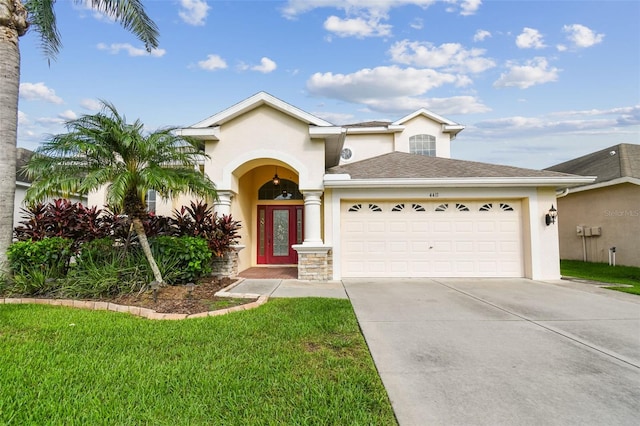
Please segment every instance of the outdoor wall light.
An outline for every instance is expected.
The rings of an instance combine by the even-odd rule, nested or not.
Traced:
[[[552,225],[550,224],[555,224],[557,216],[557,212],[556,208],[552,204],[551,208],[545,216],[545,222],[547,226]]]
[[[279,186],[280,182],[280,178],[278,176],[277,172],[277,168],[276,166],[276,171],[274,177],[272,178],[272,182],[274,186]]]

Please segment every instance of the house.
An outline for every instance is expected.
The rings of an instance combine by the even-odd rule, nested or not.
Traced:
[[[593,262],[608,262],[611,254],[613,263],[613,250],[615,246],[615,258],[616,264],[640,267],[640,144],[619,144],[550,167],[545,170],[576,174],[598,176],[594,182],[567,189],[558,199],[560,252],[560,258]]]
[[[394,122],[372,122],[341,126],[332,124],[263,91],[179,132],[202,140],[210,157],[201,168],[216,184],[219,197],[213,204],[218,213],[231,215],[243,223],[241,235],[245,248],[238,253],[238,270],[261,265],[298,265],[298,278],[305,280],[325,280],[349,277],[528,277],[534,279],[556,279],[560,278],[557,226],[546,226],[545,217],[556,202],[556,189],[590,182],[594,179],[556,172],[533,170],[450,159],[450,144],[465,127],[422,108]],[[156,212],[167,215],[187,200],[156,201]],[[104,194],[95,193],[90,200],[97,204],[104,202]]]
[[[30,161],[33,152],[24,148],[16,148],[16,185],[14,201],[13,227],[18,226],[20,222],[24,220],[24,214],[22,210],[25,206],[24,202],[27,190],[31,186],[32,180],[24,173],[22,169]],[[76,196],[71,197],[71,201],[87,204],[87,196],[74,195]]]

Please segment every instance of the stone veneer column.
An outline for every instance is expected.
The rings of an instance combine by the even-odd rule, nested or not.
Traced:
[[[321,201],[322,191],[303,191],[304,199],[304,240],[302,244],[292,246],[298,253],[298,280],[321,281],[326,281],[331,279],[332,275],[332,270],[331,247],[325,246],[321,237]]]

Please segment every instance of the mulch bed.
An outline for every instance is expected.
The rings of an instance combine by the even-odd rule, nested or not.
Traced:
[[[102,300],[118,304],[152,309],[159,313],[195,314],[250,303],[257,299],[232,299],[224,297],[216,297],[215,293],[232,284],[236,280],[228,278],[219,278],[211,277],[200,281],[189,295],[188,287],[184,285],[164,286],[157,290],[156,300],[154,300],[153,291],[149,291],[139,294],[135,293],[117,296],[113,298]],[[224,306],[216,307],[216,302],[224,301]]]

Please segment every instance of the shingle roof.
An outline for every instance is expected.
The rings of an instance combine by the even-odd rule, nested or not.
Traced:
[[[21,182],[32,183],[31,179],[26,176],[22,171],[22,169],[28,162],[33,154],[33,152],[29,150],[22,148],[16,148],[16,180]]]
[[[516,167],[461,160],[427,156],[398,152],[393,152],[375,157],[348,164],[332,167],[326,171],[330,174],[349,174],[352,179],[418,179],[455,178],[499,177],[550,177],[566,177],[571,175],[563,173],[520,168]]]
[[[393,123],[386,121],[367,121],[369,122],[364,122],[348,124],[342,126],[342,127],[349,128],[353,128],[374,127],[386,127]]]
[[[634,144],[618,144],[605,149],[582,156],[547,168],[545,170],[575,174],[597,176],[595,183],[604,182],[623,177],[627,177],[640,178],[640,145]]]

